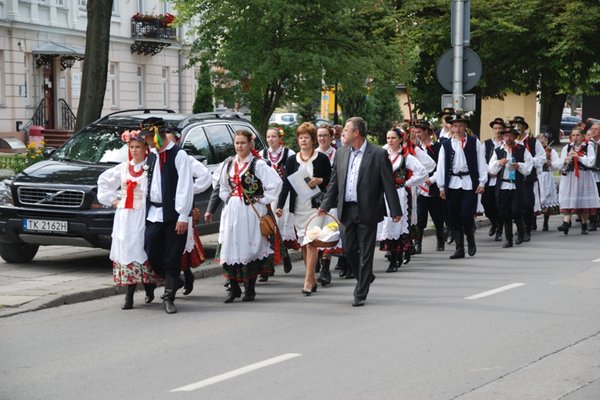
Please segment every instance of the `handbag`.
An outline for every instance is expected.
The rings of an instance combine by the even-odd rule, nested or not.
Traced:
[[[253,209],[257,216],[259,220],[259,225],[261,233],[264,237],[268,237],[276,233],[277,229],[277,225],[271,210],[270,205],[267,205],[267,214],[263,216],[260,215],[245,191],[243,191],[244,195]]]

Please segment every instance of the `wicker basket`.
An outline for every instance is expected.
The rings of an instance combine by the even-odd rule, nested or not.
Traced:
[[[335,247],[338,244],[339,240],[325,242],[317,239],[315,239],[308,243],[310,245],[314,247],[325,248]],[[304,228],[304,236],[307,237],[307,230],[309,226],[313,219],[319,216],[317,213],[310,217],[306,224]],[[332,214],[327,213],[324,215],[329,217],[337,223],[339,228],[340,225],[339,221]]]

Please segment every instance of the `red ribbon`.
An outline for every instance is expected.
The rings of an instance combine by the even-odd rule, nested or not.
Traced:
[[[583,156],[583,150],[582,152],[581,150],[577,152],[577,157],[574,157],[573,159],[574,163],[574,167],[575,175],[578,179],[579,175],[579,157],[582,156]]]
[[[137,185],[137,181],[128,180],[126,181],[127,185],[127,191],[126,196],[125,207],[124,208],[128,209],[132,209],[133,207],[134,195],[134,189]]]
[[[167,154],[165,150],[164,152],[160,153],[159,154],[160,167],[162,170],[163,165],[166,163],[167,159]]]

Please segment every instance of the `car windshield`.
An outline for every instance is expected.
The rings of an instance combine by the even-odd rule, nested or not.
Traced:
[[[99,163],[119,163],[127,159],[127,146],[121,139],[120,133],[115,127],[105,126],[89,126],[79,132],[71,138],[53,154],[52,159],[98,164]]]

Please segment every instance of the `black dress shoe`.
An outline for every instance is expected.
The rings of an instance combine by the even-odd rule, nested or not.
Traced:
[[[357,299],[355,298],[352,304],[353,307],[360,307],[365,305],[365,300],[361,299]]]
[[[155,287],[155,285],[147,285],[145,288],[145,292],[146,294],[145,299],[145,303],[147,304],[151,303],[154,299],[155,297],[154,293]]]
[[[370,283],[373,283],[375,281],[376,277],[374,274],[371,274],[370,279]]]
[[[472,244],[470,244],[466,247],[468,247],[467,251],[469,256],[474,256],[476,253],[476,244],[474,243]]]
[[[488,236],[494,236],[497,230],[496,231],[496,226],[494,225],[492,225],[489,230],[488,232]]]
[[[518,245],[522,244],[524,242],[524,238],[523,235],[518,235],[516,241],[515,239],[515,244]]]
[[[508,241],[504,243],[502,247],[505,248],[511,248],[513,247],[513,243],[512,241]]]
[[[495,234],[494,242],[495,241],[502,241],[502,230],[500,229],[498,229]]]
[[[260,275],[259,279],[257,280],[260,282],[267,282],[269,278],[269,276],[267,275]]]
[[[246,292],[242,298],[241,302],[252,302],[255,300],[256,294],[255,292],[251,292],[251,293]]]
[[[465,255],[464,248],[460,249],[456,249],[454,253],[448,257],[451,259],[454,259],[465,258]]]
[[[354,274],[350,271],[348,271],[348,272],[344,277],[344,279],[355,279],[355,278]]]
[[[529,242],[531,239],[530,232],[528,232],[526,231],[523,236],[523,241],[525,242]]]

